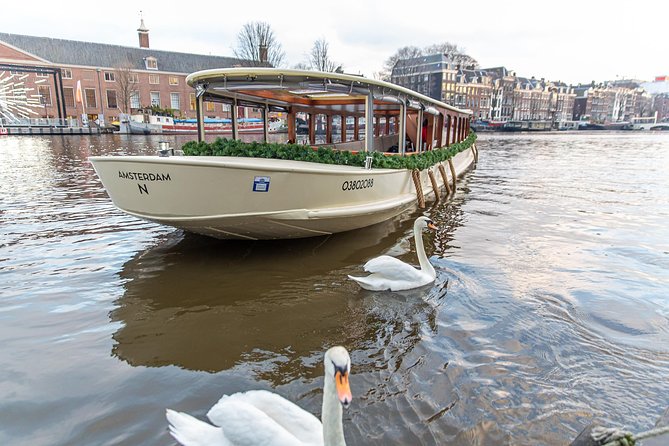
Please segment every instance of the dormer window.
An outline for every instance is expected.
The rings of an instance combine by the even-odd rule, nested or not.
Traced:
[[[154,57],[147,57],[143,60],[145,60],[145,63],[146,69],[152,70],[156,70],[158,69],[157,64],[157,59]]]

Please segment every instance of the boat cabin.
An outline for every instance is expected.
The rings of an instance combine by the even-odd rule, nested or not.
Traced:
[[[196,89],[196,108],[198,119],[198,140],[203,141],[205,137],[203,106],[205,101],[229,104],[232,111],[232,139],[239,139],[239,107],[253,107],[261,110],[264,124],[264,141],[268,140],[270,112],[284,112],[287,117],[287,142],[298,142],[298,133],[305,133],[305,142],[313,146],[324,145],[342,150],[371,152],[375,151],[402,154],[444,147],[463,140],[469,132],[470,113],[451,106],[397,85],[353,75],[312,71],[249,67],[199,71],[188,76],[187,83]]]

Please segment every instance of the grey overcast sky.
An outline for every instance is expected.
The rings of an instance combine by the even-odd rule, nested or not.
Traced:
[[[57,1],[33,0],[29,2],[3,1],[0,7],[0,31],[12,33],[131,46],[138,46],[137,31],[141,10],[150,34],[150,46],[155,49],[225,56],[232,56],[237,34],[247,21],[264,21],[270,24],[286,55],[286,67],[304,61],[314,41],[322,37],[329,43],[331,58],[344,66],[346,72],[363,74],[369,77],[382,68],[384,61],[402,46],[413,45],[421,47],[446,41],[456,44],[479,61],[482,67],[504,66],[520,75],[573,83],[631,78],[651,81],[655,76],[669,74],[669,39],[667,33],[669,1],[635,1],[631,2],[574,0],[545,1],[477,0],[365,1],[361,0],[311,1],[274,0],[199,2],[190,1],[116,0],[108,2],[75,0]]]

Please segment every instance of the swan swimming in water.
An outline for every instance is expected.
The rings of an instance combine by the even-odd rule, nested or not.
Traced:
[[[345,442],[342,423],[342,407],[348,407],[352,398],[348,380],[351,365],[349,354],[343,346],[331,347],[325,354],[324,361],[325,370],[322,411],[322,424],[315,416],[277,394],[263,390],[257,390],[225,395],[208,411],[207,416],[214,425],[199,420],[187,414],[167,409],[166,414],[171,435],[184,446],[242,446],[249,445],[284,446],[292,445],[345,446]]]
[[[425,252],[422,236],[422,228],[428,228],[436,231],[437,228],[429,218],[421,215],[414,223],[414,234],[416,250],[420,266],[419,270],[396,258],[385,255],[369,260],[364,266],[364,270],[372,274],[365,277],[348,276],[366,290],[377,291],[389,290],[394,291],[408,290],[426,285],[433,282],[436,277],[436,273],[429,261]]]

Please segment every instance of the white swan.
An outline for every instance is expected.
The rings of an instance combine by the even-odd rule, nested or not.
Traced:
[[[249,391],[222,397],[208,412],[207,416],[214,425],[199,420],[187,414],[167,409],[166,414],[171,435],[184,446],[223,446],[264,445],[268,446],[311,445],[345,446],[342,422],[342,406],[348,407],[352,398],[348,380],[350,369],[350,356],[344,347],[338,346],[329,349],[325,354],[324,361],[325,370],[322,411],[322,424],[315,416],[280,396],[271,392],[261,390]]]
[[[414,234],[416,249],[420,266],[420,270],[393,257],[385,255],[369,260],[364,266],[364,270],[372,274],[364,277],[347,276],[356,282],[363,288],[372,291],[390,290],[395,291],[407,290],[420,287],[433,282],[436,277],[436,273],[429,261],[425,252],[422,236],[422,228],[428,228],[436,231],[437,228],[429,218],[421,216],[414,223]]]

